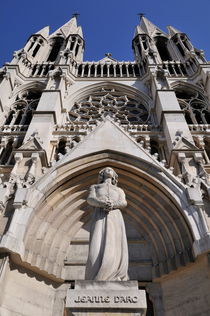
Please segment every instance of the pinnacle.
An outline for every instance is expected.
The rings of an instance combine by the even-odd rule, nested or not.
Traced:
[[[38,34],[41,35],[45,38],[47,38],[49,35],[49,26],[46,26],[34,34]]]
[[[54,32],[50,37],[54,37],[57,33],[61,33],[66,38],[71,34],[78,34],[82,37],[83,36],[82,31],[82,29],[80,25],[78,28],[77,23],[77,18],[76,13],[69,21]]]
[[[172,38],[175,34],[180,33],[178,34],[184,33],[175,28],[171,26],[167,26],[168,32],[169,30],[169,34]]]
[[[155,25],[144,16],[141,16],[141,20],[140,25],[139,24],[136,28],[135,35],[140,34],[146,34],[150,36],[151,37],[157,36],[157,34],[162,34],[160,35],[166,36],[165,32],[164,32]]]

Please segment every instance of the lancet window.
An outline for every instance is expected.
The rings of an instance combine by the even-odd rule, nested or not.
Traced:
[[[210,124],[210,105],[206,98],[200,93],[199,92],[177,91],[176,93],[180,106],[183,111],[185,115],[186,120],[188,124]]]
[[[186,34],[185,36],[184,34],[180,36],[180,38],[182,42],[186,49],[190,51],[191,47],[192,48],[186,36]]]
[[[35,36],[35,37],[32,38],[30,44],[30,45],[27,51],[30,52],[28,51],[32,51],[32,55],[34,58],[37,54],[40,48],[43,44],[43,40],[42,39]]]
[[[193,48],[188,39],[186,35],[185,34],[179,35],[181,34],[177,34],[173,39],[173,40],[177,47],[180,53],[184,58],[186,54],[186,51],[190,51],[192,48],[193,50]]]
[[[162,36],[158,36],[155,38],[156,46],[157,48],[160,56],[163,62],[164,61],[171,61],[172,59],[168,50],[168,39]]]
[[[62,37],[56,37],[52,39],[52,44],[51,42],[52,48],[52,49],[47,60],[47,61],[54,62],[57,58],[62,46],[64,42],[64,38]]]
[[[17,101],[13,104],[4,124],[5,125],[16,125],[27,126],[30,124],[33,114],[37,107],[41,94],[40,92],[33,92],[31,91],[26,93],[20,97],[17,97]]]
[[[148,107],[142,102],[128,95],[118,92],[113,89],[109,89],[111,90],[101,91],[92,95],[86,97],[80,101],[75,103],[72,108],[68,114],[68,121],[77,123],[80,122],[85,122],[91,124],[96,124],[97,121],[101,121],[104,117],[109,116],[115,120],[122,124],[151,124],[152,120]]]

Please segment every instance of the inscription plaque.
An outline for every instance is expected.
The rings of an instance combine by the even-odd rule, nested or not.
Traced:
[[[89,309],[96,308],[108,308],[115,309],[113,308],[139,309],[146,308],[146,302],[145,291],[141,290],[131,290],[127,291],[111,290],[110,291],[106,290],[75,290],[69,289],[67,293],[66,306],[68,308],[76,308],[81,309],[86,308],[84,309],[91,308]]]

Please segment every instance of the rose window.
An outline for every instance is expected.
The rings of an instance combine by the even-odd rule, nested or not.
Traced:
[[[146,124],[150,123],[150,116],[148,110],[144,104],[129,96],[125,95],[118,95],[112,91],[107,93],[103,94],[92,95],[85,98],[80,101],[75,103],[71,110],[68,114],[68,121],[75,122],[86,122],[90,124],[96,124],[97,121],[100,121],[107,116],[111,117],[122,124]]]

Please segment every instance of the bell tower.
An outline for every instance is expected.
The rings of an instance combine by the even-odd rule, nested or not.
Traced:
[[[169,44],[168,43],[168,35],[159,28],[149,21],[145,16],[141,15],[140,22],[135,31],[132,45],[133,47],[135,59],[140,57],[140,59],[146,58],[149,63],[160,63],[163,61],[172,59],[168,48]]]
[[[55,61],[61,64],[66,63],[68,64],[70,59],[79,62],[83,61],[84,46],[84,42],[82,30],[81,26],[77,26],[77,18],[78,14],[74,14],[72,18],[65,24],[49,36],[49,44],[51,48],[47,60],[50,61]]]

